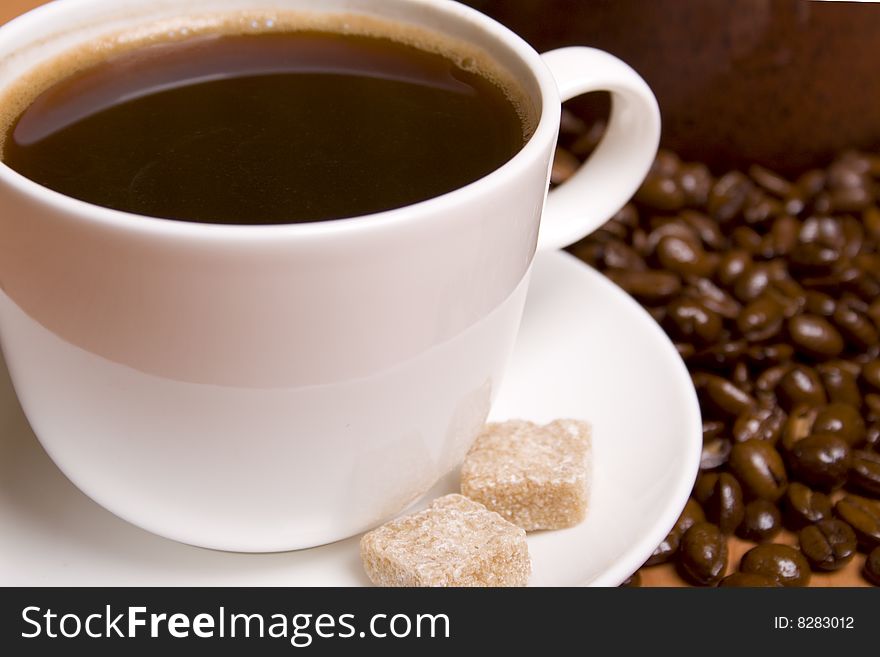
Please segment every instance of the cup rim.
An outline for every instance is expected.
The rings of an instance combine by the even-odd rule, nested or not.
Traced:
[[[524,63],[534,77],[540,95],[536,100],[540,106],[534,132],[515,155],[493,171],[467,184],[437,196],[393,209],[317,222],[278,224],[227,224],[192,222],[146,215],[110,208],[68,196],[27,178],[0,160],[0,182],[7,184],[24,196],[36,201],[50,204],[60,211],[97,226],[157,236],[247,240],[277,239],[281,237],[333,237],[347,233],[375,232],[404,222],[411,223],[422,217],[442,215],[504,185],[509,178],[516,178],[534,159],[542,157],[547,143],[556,140],[560,103],[556,83],[540,56],[524,39],[505,26],[475,9],[460,3],[440,0],[402,0],[407,3],[428,6],[458,20],[478,25],[482,31]],[[33,9],[0,26],[0,41],[8,29],[22,29],[30,23],[36,23],[66,4],[53,2]]]

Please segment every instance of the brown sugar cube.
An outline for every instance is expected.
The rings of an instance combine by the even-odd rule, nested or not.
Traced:
[[[524,531],[508,522],[496,513],[487,510],[483,505],[455,493],[435,499],[428,509],[392,521],[364,535],[360,544],[361,556],[366,573],[371,581],[378,586],[414,587],[439,586],[526,586],[531,568]]]
[[[521,419],[486,425],[466,456],[461,474],[461,491],[463,495],[480,503],[526,531],[571,527],[583,521],[587,513],[591,478],[591,425],[579,420],[561,419],[542,426]]]

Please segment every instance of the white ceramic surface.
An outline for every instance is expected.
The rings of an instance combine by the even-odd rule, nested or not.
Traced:
[[[660,119],[652,93],[634,71],[608,54],[585,48],[557,50],[544,59],[508,30],[464,5],[438,0],[162,0],[58,0],[0,27],[0,93],[20,74],[72,47],[122,30],[155,23],[152,34],[216,24],[218,12],[271,7],[379,15],[481,46],[518,80],[539,117],[534,135],[512,160],[479,181],[422,203],[364,218],[283,226],[208,225],[135,217],[52,193],[0,164],[0,339],[22,407],[49,455],[80,489],[115,513],[161,535],[207,547],[247,551],[270,551],[313,546],[347,537],[397,513],[435,483],[463,455],[494,399],[514,340],[526,294],[559,119],[560,99],[597,89],[609,89],[615,102],[606,138],[584,170],[552,196],[540,235],[544,247],[557,247],[591,231],[627,200],[646,172],[657,146]],[[181,11],[201,18],[181,20]]]
[[[616,585],[641,565],[670,528],[686,500],[697,469],[701,444],[699,409],[688,374],[670,342],[643,310],[602,276],[563,253],[538,254],[529,297],[511,364],[493,413],[495,419],[522,417],[541,422],[564,416],[588,419],[594,424],[595,474],[591,511],[586,522],[572,529],[532,534],[528,540],[534,568],[532,585]],[[31,433],[5,374],[0,385],[0,585],[367,585],[359,564],[357,538],[298,552],[270,554],[235,554],[195,548],[157,537],[117,518],[84,496],[55,468]],[[435,487],[427,498],[454,490],[451,477]]]

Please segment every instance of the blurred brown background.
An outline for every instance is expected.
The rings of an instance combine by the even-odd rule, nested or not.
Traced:
[[[833,153],[843,148],[870,148],[880,145],[880,77],[877,50],[880,33],[880,4],[783,0],[465,0],[470,4],[512,28],[540,51],[567,45],[592,45],[623,58],[643,75],[658,97],[663,119],[663,145],[679,153],[683,158],[704,161],[718,171],[757,162],[783,173],[827,163]]]

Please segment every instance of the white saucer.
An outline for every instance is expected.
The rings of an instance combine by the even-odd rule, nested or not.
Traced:
[[[689,494],[698,465],[701,443],[700,411],[687,371],[664,333],[638,305],[599,274],[565,253],[541,253],[536,261],[524,319],[512,361],[492,414],[493,419],[522,418],[543,422],[559,417],[585,418],[594,424],[594,475],[591,510],[587,521],[572,529],[532,534],[528,540],[533,565],[532,586],[618,585],[645,561],[674,523]],[[0,585],[223,586],[368,585],[359,563],[357,538],[305,551],[271,554],[234,554],[195,548],[155,536],[112,515],[75,488],[47,457],[30,430],[4,369],[0,362]],[[456,482],[452,476],[429,493],[429,498],[455,490]]]

